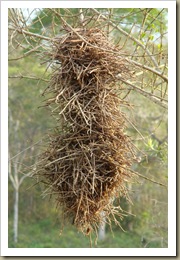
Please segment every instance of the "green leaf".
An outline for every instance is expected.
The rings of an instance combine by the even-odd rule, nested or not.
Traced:
[[[148,140],[148,148],[149,146],[152,150],[154,147],[153,146],[153,142],[151,138],[149,139]]]
[[[145,37],[146,35],[145,31],[144,33],[143,31],[140,37],[141,39]]]
[[[151,34],[149,37],[149,41],[150,39],[152,41],[154,38],[153,34],[152,36]]]
[[[158,44],[158,49],[162,49],[162,44]]]

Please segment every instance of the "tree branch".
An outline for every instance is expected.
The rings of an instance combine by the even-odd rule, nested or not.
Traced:
[[[108,52],[113,53],[119,55],[121,54],[117,51],[114,51],[107,49],[97,46],[94,45],[89,42],[82,36],[77,32],[82,29],[80,28],[74,28],[64,20],[62,16],[57,12],[54,10],[49,9],[53,12],[60,18],[63,24],[65,30],[67,30],[69,32],[73,32],[83,41],[89,46],[93,47],[94,48],[102,50]],[[53,39],[56,40],[56,39],[57,38]]]
[[[148,49],[137,39],[130,34],[125,31],[120,27],[111,21],[105,16],[95,9],[93,8],[90,9],[92,10],[97,14],[104,20],[108,21],[109,24],[122,33],[130,39],[138,44],[147,54],[153,63],[156,68],[158,67],[158,63],[157,62]],[[159,68],[158,71],[160,72]]]
[[[135,65],[151,72],[157,75],[163,79],[164,81],[168,82],[168,78],[161,73],[163,72],[160,72],[146,65],[144,65],[133,60],[131,60],[127,58],[124,59],[126,60],[130,63],[134,64]]]
[[[42,35],[33,33],[25,30],[21,28],[16,28],[16,29],[17,32],[21,34],[23,34],[37,38],[38,38],[48,41],[52,41],[52,38],[47,37]],[[15,29],[11,28],[9,28],[9,29],[14,31]]]
[[[131,172],[140,177],[153,183],[157,184],[166,188],[168,188],[167,185],[164,184],[149,178],[135,171],[131,170],[130,169]]]
[[[23,79],[23,78],[27,79],[36,80],[41,80],[47,82],[49,82],[49,80],[45,79],[32,76],[17,75],[13,75],[15,76],[9,76],[8,78]]]
[[[18,156],[23,153],[27,150],[31,148],[35,145],[41,142],[42,142],[43,138],[41,139],[35,143],[26,148],[11,158],[9,158],[9,161],[12,160]]]
[[[145,91],[142,89],[141,89],[133,84],[129,81],[124,79],[119,76],[117,77],[124,83],[130,86],[132,90],[135,90],[141,94],[155,103],[166,109],[168,108],[167,104],[166,104],[161,101],[162,99],[163,98],[159,98],[150,93]]]
[[[19,183],[19,188],[20,186],[25,178],[26,178],[32,175],[33,172],[34,174],[34,170],[32,170],[32,171],[25,174],[20,178]]]
[[[38,45],[40,46],[37,46],[29,51],[25,53],[23,53],[25,54],[17,58],[8,59],[8,61],[13,61],[18,60],[24,58],[28,56],[33,52],[37,52],[35,53],[40,52],[36,50],[41,47],[42,47],[42,45]]]

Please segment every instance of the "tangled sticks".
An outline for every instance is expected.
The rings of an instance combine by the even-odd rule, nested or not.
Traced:
[[[85,234],[89,234],[92,230],[96,230],[99,224],[102,220],[102,211],[105,216],[108,223],[111,223],[111,215],[116,222],[115,215],[121,216],[120,207],[114,207],[113,202],[114,198],[121,196],[126,196],[126,183],[131,175],[129,170],[134,156],[131,142],[124,132],[125,124],[124,116],[119,108],[126,103],[118,97],[117,92],[121,87],[118,84],[116,76],[120,73],[123,77],[127,77],[129,73],[124,60],[117,56],[118,49],[112,45],[102,31],[94,29],[71,32],[68,32],[65,36],[54,39],[54,44],[51,56],[59,65],[55,66],[48,89],[51,94],[51,99],[47,100],[47,105],[51,106],[52,113],[57,118],[58,124],[58,129],[55,133],[51,135],[48,148],[43,154],[43,163],[40,164],[38,174],[46,184],[51,194],[55,194],[57,202],[62,208],[67,217],[73,220],[74,225]]]

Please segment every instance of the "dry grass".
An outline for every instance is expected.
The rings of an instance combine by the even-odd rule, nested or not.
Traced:
[[[131,180],[132,175],[130,168],[132,163],[135,159],[132,142],[125,133],[125,117],[120,108],[128,105],[126,101],[119,98],[118,93],[121,89],[121,83],[118,82],[117,75],[119,74],[126,79],[130,77],[129,66],[118,48],[108,41],[107,37],[98,29],[81,30],[66,32],[63,36],[53,39],[53,47],[51,52],[45,54],[58,64],[54,64],[51,80],[45,94],[52,96],[45,103],[51,108],[51,112],[57,120],[58,126],[48,139],[48,147],[43,153],[39,162],[37,173],[41,181],[45,183],[47,187],[45,193],[50,194],[56,197],[57,203],[62,208],[66,218],[71,220],[75,226],[85,234],[89,234],[96,229],[101,221],[102,212],[105,212],[106,220],[110,225],[112,219],[117,222],[115,216],[117,215],[121,217],[123,214],[120,207],[116,207],[112,204],[115,198],[121,196],[127,196],[126,183]]]

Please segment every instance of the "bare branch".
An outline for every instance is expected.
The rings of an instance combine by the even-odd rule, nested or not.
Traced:
[[[137,44],[145,51],[153,63],[156,68],[158,68],[158,63],[157,63],[155,59],[152,55],[150,51],[137,39],[130,34],[125,31],[120,27],[111,21],[105,16],[95,9],[93,8],[91,9],[97,14],[104,20],[108,21],[109,24],[122,33]],[[158,69],[157,70],[160,72],[160,70]]]
[[[148,66],[137,62],[133,60],[131,60],[127,58],[125,59],[130,63],[134,64],[135,65],[151,72],[157,75],[163,79],[164,81],[168,82],[168,78],[165,76],[160,72]]]
[[[166,109],[168,108],[167,104],[165,104],[162,102],[162,98],[155,96],[152,94],[136,86],[132,83],[129,81],[124,79],[119,76],[118,78],[124,83],[130,86],[132,90],[135,90],[144,96],[151,100],[155,103]]]
[[[42,35],[33,33],[28,31],[21,28],[16,28],[16,30],[18,33],[30,36],[44,40],[48,41],[52,41],[52,38],[47,37]],[[10,27],[9,29],[15,31],[13,30],[15,29]]]
[[[37,51],[38,48],[42,47],[42,45],[38,45],[40,46],[37,46],[34,48],[25,53],[23,53],[25,54],[17,58],[8,59],[8,61],[10,61],[19,60],[24,58],[28,56],[34,52],[36,53],[40,51]]]
[[[28,79],[34,80],[38,80],[46,82],[49,82],[49,80],[47,79],[40,78],[32,76],[17,75],[13,75],[15,76],[9,76],[8,78],[23,79],[23,78]]]
[[[34,172],[34,170],[33,170],[30,172],[25,174],[20,178],[19,183],[19,187],[21,185],[25,178],[32,176],[32,175]]]
[[[157,184],[166,188],[168,188],[167,185],[154,180],[149,178],[148,177],[141,174],[135,171],[131,170],[131,172],[140,177],[153,183]]]
[[[21,151],[17,154],[11,158],[9,158],[9,161],[12,160],[18,156],[23,153],[27,150],[32,148],[33,146],[38,144],[42,142],[43,138],[41,139],[35,143],[33,143],[33,144],[29,146],[25,149]]]
[[[66,22],[60,14],[54,10],[52,10],[61,20],[63,23],[65,29],[70,32],[74,32],[78,37],[88,45],[94,48],[102,50],[107,52],[114,53],[120,55],[120,53],[118,52],[107,49],[97,46],[94,45],[89,42],[82,36],[78,33],[79,28],[74,29],[70,24]],[[123,53],[122,56],[124,56]]]

